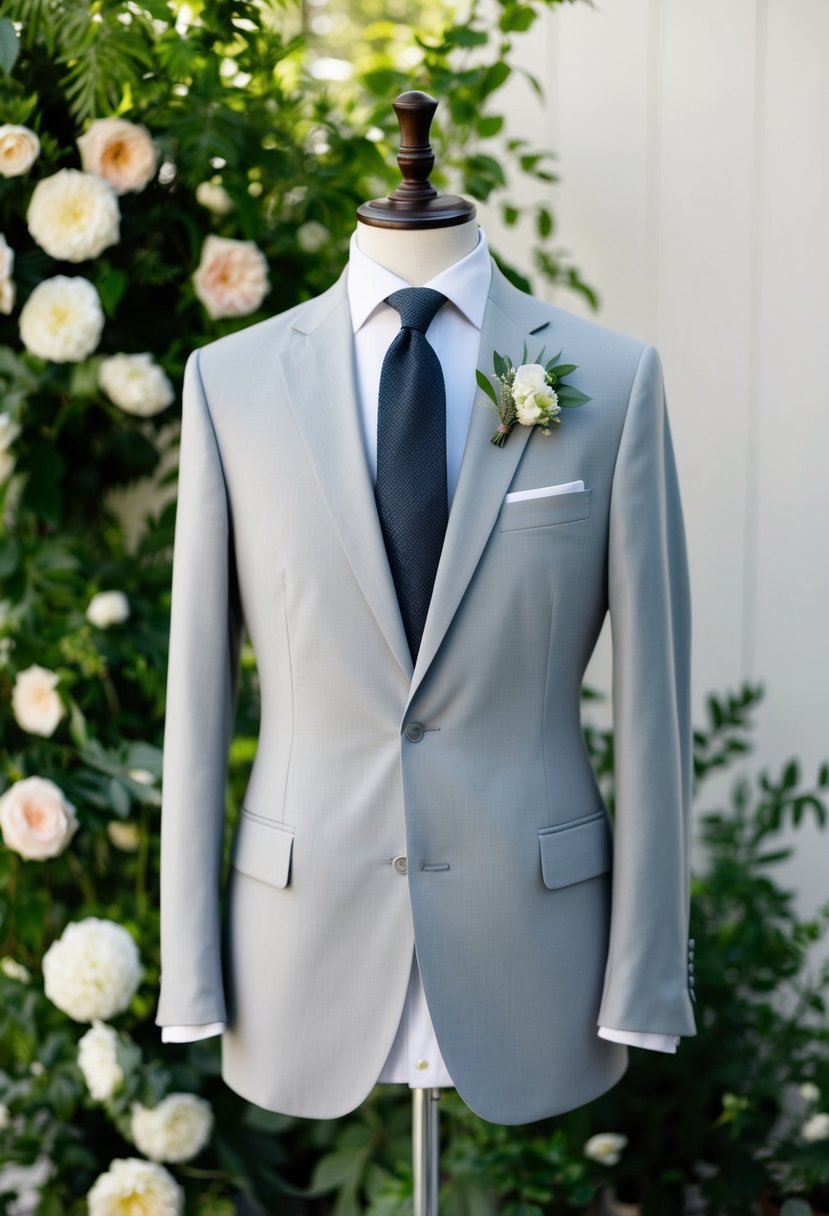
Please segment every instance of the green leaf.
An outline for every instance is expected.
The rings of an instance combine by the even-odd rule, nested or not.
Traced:
[[[13,22],[8,17],[2,17],[0,21],[0,65],[5,75],[9,75],[19,53],[19,42]]]
[[[479,386],[491,399],[497,408],[498,402],[497,397],[494,389],[490,381],[480,369],[476,369],[476,378]]]
[[[560,405],[565,408],[572,408],[577,407],[592,399],[592,397],[570,386],[565,385],[563,386],[558,386],[556,390]]]
[[[557,377],[562,378],[570,374],[577,369],[578,365],[572,364],[561,364],[550,367],[548,366],[546,370],[556,375]]]
[[[19,564],[21,554],[19,542],[12,536],[0,537],[0,578],[6,578],[16,570]]]

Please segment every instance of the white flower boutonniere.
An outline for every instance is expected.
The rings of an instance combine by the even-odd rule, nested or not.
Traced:
[[[543,435],[549,435],[551,425],[560,423],[560,409],[580,406],[592,398],[564,381],[564,377],[575,371],[578,365],[557,362],[562,352],[550,359],[545,366],[540,363],[545,348],[538,353],[537,362],[527,364],[527,349],[525,341],[521,365],[516,369],[509,357],[493,352],[495,374],[489,378],[480,369],[476,369],[477,383],[490,399],[499,417],[499,425],[490,442],[501,447],[516,422],[526,426],[539,426]],[[500,387],[500,402],[491,382],[496,381]]]

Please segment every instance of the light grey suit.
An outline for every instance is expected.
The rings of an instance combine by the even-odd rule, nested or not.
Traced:
[[[414,939],[432,1021],[456,1088],[469,1107],[493,1123],[524,1123],[583,1105],[618,1082],[628,1064],[628,1048],[597,1036],[597,1026],[685,1035],[696,1034],[688,962],[690,824],[689,603],[684,532],[657,349],[514,289],[494,262],[477,366],[491,371],[493,348],[518,362],[560,352],[579,369],[567,379],[593,398],[547,436],[517,425],[501,449],[491,444],[496,414],[475,404],[423,639],[413,671],[381,535],[359,425],[345,275],[318,297],[193,352],[186,364],[165,736],[161,846],[161,988],[157,1025],[199,1024],[224,1019],[222,1074],[229,1087],[266,1109],[318,1119],[343,1115],[365,1100],[388,1055],[405,997]],[[262,701],[258,749],[235,835],[224,916],[219,903],[225,781],[241,638],[245,626],[256,652]],[[609,607],[613,636],[617,806],[612,828],[582,742],[580,681]],[[584,491],[504,503],[506,492],[580,479]]]

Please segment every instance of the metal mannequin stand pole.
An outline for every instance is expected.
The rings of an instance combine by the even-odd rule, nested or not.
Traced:
[[[414,1190],[414,1216],[438,1216],[439,1174],[439,1102],[441,1095],[441,1088],[412,1088],[412,1135]]]

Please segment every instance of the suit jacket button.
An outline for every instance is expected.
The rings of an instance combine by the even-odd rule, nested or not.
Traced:
[[[407,871],[407,859],[405,855],[398,855],[393,860],[393,868],[400,874],[406,875]]]
[[[419,741],[423,738],[424,732],[424,728],[422,724],[418,722],[412,722],[407,725],[405,732],[406,736],[410,741],[415,742]]]

